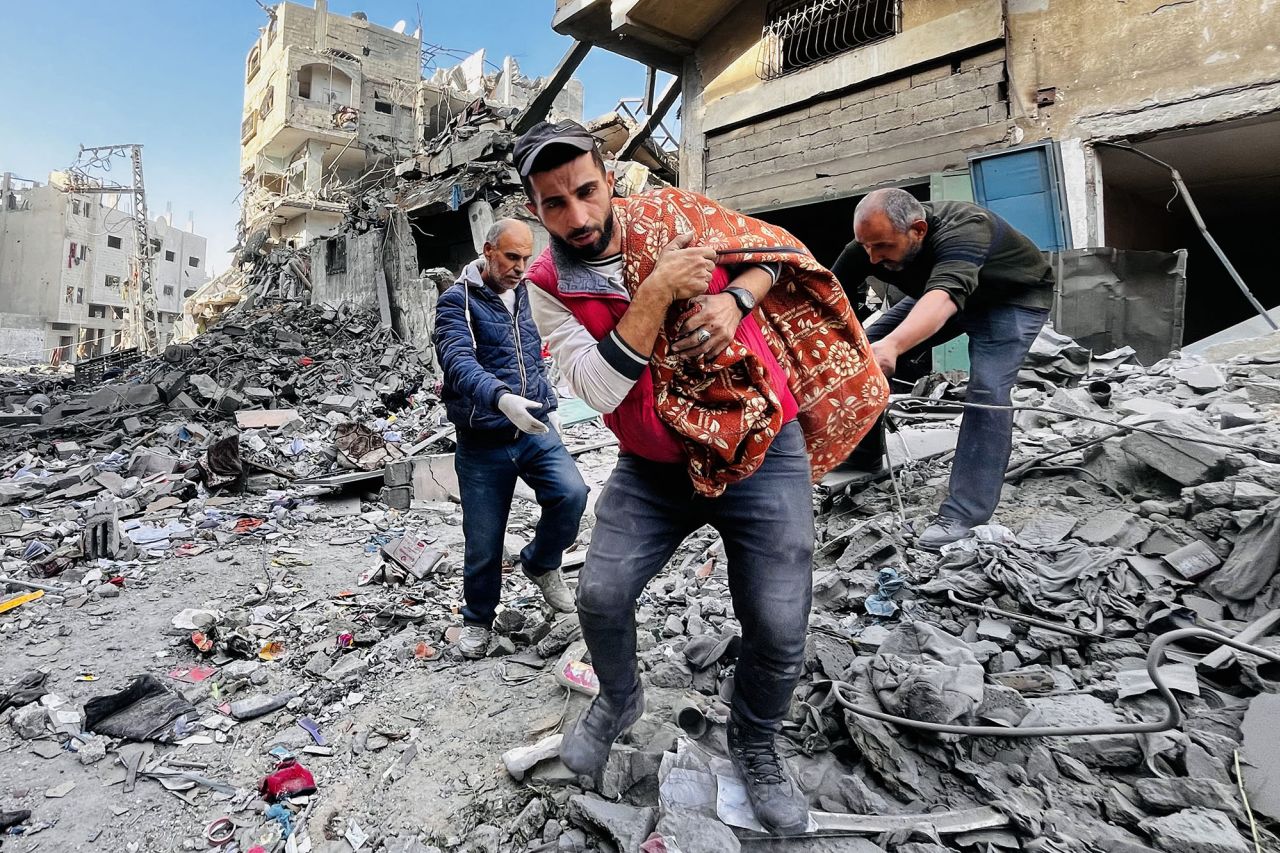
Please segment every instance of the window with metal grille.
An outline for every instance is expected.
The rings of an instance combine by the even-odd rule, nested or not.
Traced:
[[[900,30],[901,14],[900,0],[774,0],[767,6],[759,70],[760,79],[770,80],[817,63],[842,53],[895,35]]]

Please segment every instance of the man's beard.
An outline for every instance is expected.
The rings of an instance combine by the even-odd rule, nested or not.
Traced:
[[[568,254],[581,259],[593,259],[599,257],[607,248],[612,239],[615,226],[614,217],[610,208],[609,214],[603,225],[599,238],[588,246],[580,247],[564,239],[551,234],[551,240],[556,243],[558,247]],[[567,238],[581,236],[588,232],[584,230],[570,233]]]
[[[887,262],[881,263],[885,268],[893,272],[899,272],[903,270],[913,262],[917,258],[921,251],[923,246],[923,241],[919,241],[908,249],[900,262],[891,263]]]

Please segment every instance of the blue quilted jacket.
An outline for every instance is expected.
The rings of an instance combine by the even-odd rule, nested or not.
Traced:
[[[481,278],[482,258],[466,266],[455,283],[438,299],[432,340],[444,374],[443,399],[449,420],[461,429],[490,432],[510,432],[513,438],[519,433],[497,407],[498,397],[507,392],[544,404],[542,408],[531,412],[545,422],[558,403],[543,366],[541,339],[533,320],[525,281],[516,288],[515,317]]]

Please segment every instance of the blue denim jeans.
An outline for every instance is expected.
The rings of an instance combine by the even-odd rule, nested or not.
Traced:
[[[596,525],[577,589],[577,604],[583,632],[603,694],[617,703],[626,700],[637,682],[635,606],[644,586],[664,567],[683,539],[706,523],[718,531],[724,542],[733,610],[742,627],[742,645],[735,676],[732,709],[738,721],[774,733],[787,711],[802,668],[811,601],[814,528],[810,469],[801,428],[794,420],[783,426],[758,470],[714,499],[695,495],[684,464],[662,464],[623,454],[596,504]]]
[[[588,490],[574,462],[554,429],[541,435],[518,434],[513,440],[497,442],[458,433],[455,461],[463,512],[464,552],[464,623],[490,626],[501,595],[503,544],[517,477],[524,479],[534,492],[542,511],[533,539],[522,551],[519,558],[526,572],[534,577],[560,568],[564,551],[575,541],[586,504]]]
[[[970,307],[954,315],[938,333],[900,357],[907,360],[963,334],[969,335],[970,368],[966,401],[1007,406],[1020,367],[1049,314],[1048,310],[1006,304]],[[998,505],[1012,446],[1013,412],[1006,410],[966,409],[963,414],[949,485],[949,493],[938,514],[974,526],[988,522]],[[882,339],[901,323],[917,301],[910,297],[895,304],[865,330],[871,343]],[[871,435],[883,434],[876,428]]]

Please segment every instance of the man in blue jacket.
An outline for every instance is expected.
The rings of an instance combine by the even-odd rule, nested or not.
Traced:
[[[534,538],[520,553],[521,570],[538,586],[547,604],[556,611],[573,612],[575,602],[560,573],[563,552],[575,541],[586,503],[587,487],[559,437],[556,396],[543,368],[541,339],[532,318],[524,273],[533,252],[533,236],[527,225],[511,218],[497,221],[487,235],[482,257],[465,267],[457,281],[439,298],[433,339],[444,374],[443,398],[449,420],[457,426],[455,468],[459,480],[465,542],[463,630],[458,649],[467,658],[481,658],[489,647],[491,626],[501,594],[503,542],[516,480],[521,477],[533,489],[542,511]]]

